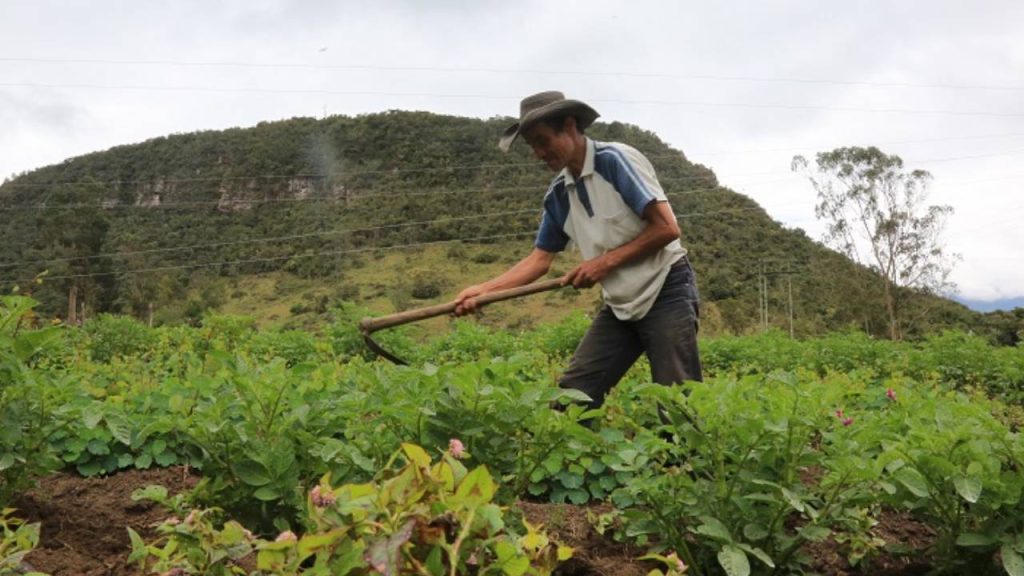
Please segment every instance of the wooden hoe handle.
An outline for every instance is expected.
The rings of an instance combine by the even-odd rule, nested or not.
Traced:
[[[359,324],[362,334],[367,335],[379,330],[414,322],[425,319],[452,313],[456,307],[456,301],[410,310],[386,316],[372,318],[364,318]],[[562,279],[558,278],[493,292],[482,295],[475,298],[478,306],[482,306],[491,303],[520,297],[541,292],[553,290],[562,286]]]

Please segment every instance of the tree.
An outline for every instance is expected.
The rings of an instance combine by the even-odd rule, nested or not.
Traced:
[[[926,205],[930,174],[922,170],[905,171],[901,157],[885,154],[875,147],[847,147],[817,154],[815,170],[802,155],[793,157],[792,170],[806,174],[817,192],[816,217],[829,223],[824,241],[854,260],[873,269],[881,278],[890,338],[901,338],[902,300],[913,289],[935,294],[949,293],[955,288],[948,278],[957,255],[947,254],[940,241],[946,218],[954,212],[950,206]]]
[[[57,185],[48,191],[36,218],[36,238],[33,252],[49,256],[38,259],[34,265],[43,267],[49,271],[47,286],[57,292],[51,296],[62,303],[72,289],[76,289],[78,301],[94,311],[107,311],[116,289],[114,278],[111,274],[111,257],[103,254],[110,223],[100,204],[108,190],[101,184],[88,179],[72,184]]]

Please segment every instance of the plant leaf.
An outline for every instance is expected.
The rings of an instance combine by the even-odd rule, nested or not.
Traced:
[[[700,516],[702,524],[696,528],[696,532],[710,537],[714,539],[725,543],[732,542],[732,537],[727,527],[721,521],[716,518],[707,516]]]
[[[766,552],[759,548],[749,546],[744,544],[740,544],[739,547],[746,552],[754,556],[769,567],[775,568],[775,565],[771,558]]]
[[[490,502],[494,495],[496,487],[490,474],[485,466],[479,466],[467,474],[456,490],[455,497],[466,502],[471,502],[479,505]]]
[[[743,527],[743,534],[745,538],[751,541],[757,541],[765,538],[770,534],[766,527],[759,524],[749,523]]]
[[[727,545],[718,553],[717,558],[720,564],[728,576],[749,576],[750,572],[750,567],[748,559],[743,550],[733,545]]]
[[[805,508],[803,503],[798,495],[784,487],[780,487],[780,490],[785,500],[796,510],[800,512],[803,512]]]
[[[431,458],[424,449],[419,446],[408,443],[402,443],[402,449],[411,462],[422,468],[430,467],[431,462]]]
[[[249,485],[258,487],[268,484],[271,480],[268,469],[262,463],[249,459],[240,462],[234,466],[234,472],[242,482]]]
[[[124,445],[131,445],[131,422],[124,414],[116,413],[108,413],[105,418],[106,424],[113,437]]]
[[[127,560],[129,564],[136,562],[144,562],[148,555],[147,547],[144,541],[138,533],[130,527],[127,527],[132,549],[131,553]]]
[[[983,486],[980,478],[958,475],[953,479],[954,486],[958,494],[970,503],[976,503],[982,492]]]
[[[961,533],[956,540],[956,545],[964,547],[983,547],[990,546],[996,543],[997,540],[985,534],[977,533]]]
[[[1009,576],[1024,576],[1024,559],[1010,544],[1003,544],[1000,550],[1001,557],[1003,566]]]
[[[909,490],[914,495],[920,497],[927,497],[930,493],[925,479],[921,473],[912,468],[905,467],[900,469],[894,474],[895,478]]]

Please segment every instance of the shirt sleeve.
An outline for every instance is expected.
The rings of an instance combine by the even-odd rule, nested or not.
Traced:
[[[628,146],[610,146],[601,155],[608,154],[608,164],[607,171],[612,183],[634,213],[643,218],[646,206],[653,201],[667,201],[667,197],[657,179],[653,166],[647,158],[637,150]]]
[[[545,207],[535,242],[536,247],[547,252],[560,252],[565,249],[569,241],[569,237],[564,231],[552,213]]]

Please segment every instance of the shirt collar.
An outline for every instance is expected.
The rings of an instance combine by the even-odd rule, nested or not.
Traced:
[[[594,173],[595,148],[594,141],[585,136],[584,138],[586,148],[584,165],[581,171],[580,180]],[[575,181],[569,167],[564,167],[561,174],[564,178],[567,185],[574,185]]]

